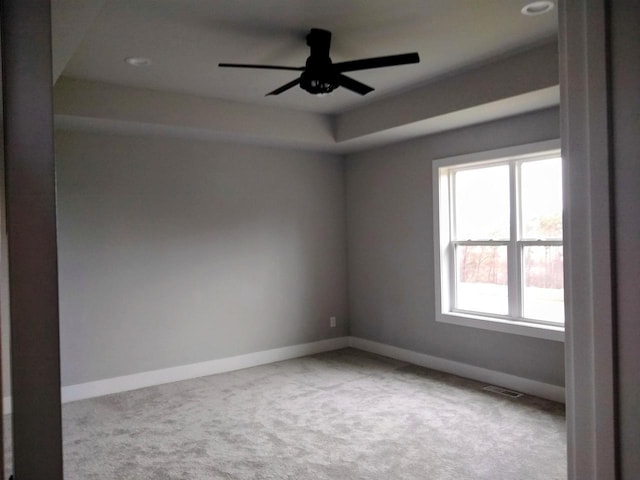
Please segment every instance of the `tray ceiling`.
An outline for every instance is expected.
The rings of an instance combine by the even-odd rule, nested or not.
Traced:
[[[163,91],[232,100],[319,113],[340,113],[468,67],[552,39],[557,33],[556,12],[531,18],[519,12],[527,2],[518,0],[307,0],[108,0],[101,2],[94,15],[84,15],[84,22],[65,22],[83,2],[54,1],[54,63],[63,61],[62,76]],[[342,89],[323,97],[313,97],[297,87],[277,97],[264,97],[267,92],[295,78],[296,72],[218,68],[218,62],[277,64],[303,66],[309,51],[303,38],[311,27],[333,31],[331,56],[334,62],[415,51],[421,55],[421,64],[352,73],[352,77],[374,87],[375,91],[364,97]],[[56,37],[75,37],[69,29],[75,29],[78,42],[70,53],[56,50]],[[123,60],[128,57],[147,57],[153,62],[147,67],[132,67]],[[55,15],[56,3],[65,7],[65,16]]]

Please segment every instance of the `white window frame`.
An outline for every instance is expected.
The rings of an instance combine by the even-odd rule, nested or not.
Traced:
[[[518,230],[519,208],[516,195],[511,195],[510,240],[494,240],[464,241],[451,239],[450,210],[454,192],[449,171],[454,168],[458,171],[468,163],[471,169],[483,164],[488,165],[510,164],[510,179],[512,191],[518,186],[520,180],[516,174],[515,162],[559,157],[560,153],[560,140],[551,140],[512,147],[434,160],[433,168],[435,301],[436,305],[435,317],[437,321],[458,325],[547,339],[557,341],[564,341],[564,327],[554,323],[522,318],[516,314],[522,302],[518,285],[521,280],[522,250],[524,246],[563,246],[565,258],[567,256],[566,247],[562,241],[521,239]],[[509,291],[518,292],[518,296],[510,295],[509,315],[496,315],[465,311],[453,308],[455,291],[455,281],[452,274],[455,268],[455,245],[508,245],[510,269],[508,275]]]

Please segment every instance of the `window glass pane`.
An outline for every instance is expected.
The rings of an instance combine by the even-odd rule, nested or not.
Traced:
[[[456,278],[456,305],[458,309],[478,312],[508,315],[507,258],[507,246],[475,246],[457,245],[456,252],[457,273]]]
[[[510,231],[509,227],[510,215],[509,188],[509,168],[507,165],[487,167],[455,172],[455,222],[456,240],[471,240],[508,239]]]
[[[524,239],[562,239],[562,166],[560,158],[546,160],[525,162],[521,164],[521,189],[522,235]]]
[[[526,318],[552,321],[560,323],[564,322],[563,266],[563,248],[559,246],[524,246],[523,251],[523,265],[524,279],[523,302],[523,316]]]

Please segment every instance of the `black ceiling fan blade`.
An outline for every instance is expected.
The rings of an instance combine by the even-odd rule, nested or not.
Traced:
[[[340,74],[338,77],[338,79],[340,86],[352,91],[361,95],[365,95],[375,89],[344,75]]]
[[[293,71],[304,71],[305,67],[296,67],[280,66],[266,65],[244,64],[220,63],[219,62],[219,67],[245,68],[256,69],[284,70]]]
[[[394,66],[416,63],[420,61],[418,53],[417,52],[404,54],[369,58],[344,62],[334,63],[333,66],[339,72],[346,72]]]
[[[265,95],[265,96],[274,95],[278,95],[291,88],[299,84],[301,80],[302,79],[298,78],[284,85]]]

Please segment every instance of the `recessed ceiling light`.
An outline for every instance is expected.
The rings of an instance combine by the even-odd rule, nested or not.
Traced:
[[[554,2],[547,0],[541,0],[532,2],[524,6],[521,10],[522,15],[531,16],[541,15],[550,12],[555,6]]]
[[[152,61],[148,58],[142,57],[128,57],[124,59],[126,63],[132,66],[138,67],[147,66],[151,65]]]

